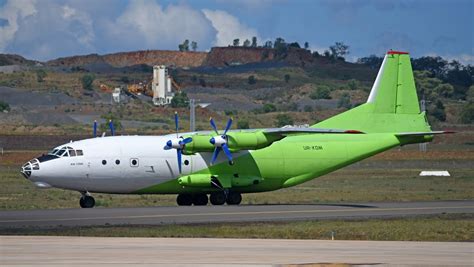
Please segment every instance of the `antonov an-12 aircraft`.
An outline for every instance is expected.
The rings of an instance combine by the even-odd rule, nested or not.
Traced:
[[[209,201],[214,205],[237,205],[241,203],[243,193],[265,192],[297,185],[331,172],[397,146],[431,141],[436,134],[449,133],[444,131],[432,131],[424,113],[420,111],[409,54],[405,52],[389,51],[385,56],[366,103],[307,128],[282,128],[242,130],[230,130],[233,119],[229,120],[224,131],[219,132],[213,120],[209,120],[214,131],[178,134],[178,118],[175,114],[176,134],[161,136],[105,136],[71,142],[57,147],[47,154],[31,160],[22,166],[21,173],[39,188],[49,188],[54,187],[81,192],[80,207],[93,208],[96,202],[90,193],[139,194],[177,194],[177,205],[207,205]],[[94,136],[98,127],[94,123]]]

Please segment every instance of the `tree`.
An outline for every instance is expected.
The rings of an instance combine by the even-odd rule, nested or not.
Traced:
[[[252,39],[251,47],[257,47],[257,37],[253,36]]]
[[[82,76],[80,80],[81,81],[82,87],[85,90],[92,91],[93,89],[93,87],[92,86],[95,79],[95,76],[92,74],[86,74]]]
[[[284,77],[285,82],[288,83],[291,77],[289,74],[285,74]]]
[[[241,119],[243,120],[239,120],[237,124],[237,128],[240,129],[249,129],[250,127],[248,120]]]
[[[179,51],[189,51],[189,41],[187,38],[183,43],[178,46],[179,47]]]
[[[331,99],[330,93],[330,89],[328,86],[322,85],[321,85],[308,96],[312,99]]]
[[[196,51],[198,46],[196,41],[192,41],[191,43],[191,47],[193,51]]]
[[[435,76],[439,78],[443,77],[445,74],[448,63],[447,61],[438,56],[437,57],[425,56],[426,57],[421,57],[416,59],[412,59],[412,66],[414,70],[426,70],[430,72]]]
[[[304,47],[307,51],[309,48],[309,43],[307,42],[304,43]]]
[[[287,114],[278,114],[276,118],[276,119],[275,123],[276,127],[282,127],[288,125],[293,125],[294,123],[293,119]]]
[[[171,105],[173,108],[177,108],[184,107],[182,108],[188,107],[189,103],[189,98],[188,98],[186,93],[184,92],[177,92],[171,101]]]
[[[466,100],[470,101],[474,101],[474,85],[471,85],[468,90],[466,96]]]
[[[439,100],[437,100],[434,106],[431,106],[428,111],[428,113],[440,121],[445,121],[446,119],[445,107],[444,107],[443,103]]]
[[[294,43],[290,43],[288,46],[288,47],[301,48],[298,42],[292,42]]]
[[[237,38],[233,40],[233,46],[240,46],[240,39]]]
[[[244,47],[250,47],[251,43],[248,39],[246,39],[243,44]]]
[[[344,56],[348,54],[349,54],[349,46],[344,44],[343,42],[336,42],[334,45],[329,47],[330,53],[331,51],[331,56],[335,59],[344,59]]]
[[[474,123],[474,102],[469,102],[462,108],[460,116],[460,119],[462,123],[470,124]]]
[[[339,108],[343,107],[348,109],[351,108],[350,97],[351,96],[347,93],[345,93],[339,98],[337,106]]]
[[[454,91],[454,87],[450,84],[444,83],[445,84],[441,84],[436,87],[435,90],[436,91],[438,95],[440,95],[446,98],[448,98],[452,96]]]
[[[275,53],[276,57],[284,58],[286,56],[287,52],[288,46],[283,38],[279,37],[275,39],[274,45]]]
[[[273,45],[272,41],[266,41],[264,45],[265,48],[272,48],[273,46]]]
[[[36,72],[37,80],[39,82],[43,82],[45,77],[47,76],[47,75],[46,71],[42,69],[38,69]]]
[[[252,85],[256,83],[256,77],[255,79],[254,75],[250,75],[248,78],[248,84]]]

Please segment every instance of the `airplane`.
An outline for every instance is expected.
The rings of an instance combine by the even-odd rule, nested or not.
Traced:
[[[175,113],[176,133],[162,136],[115,136],[113,126],[110,121],[112,136],[96,137],[98,123],[94,122],[94,138],[71,142],[56,147],[47,154],[31,160],[21,167],[21,174],[40,188],[58,188],[77,191],[82,194],[79,203],[82,208],[91,208],[96,205],[92,193],[135,194],[176,194],[178,206],[223,205],[239,205],[242,200],[242,194],[271,191],[298,185],[392,148],[405,145],[432,141],[434,135],[452,133],[447,131],[432,131],[424,112],[420,111],[409,53],[390,50],[385,56],[366,103],[306,128],[293,127],[261,129],[231,130],[232,118],[228,121],[224,131],[218,131],[214,119],[209,120],[213,131],[192,132],[179,134],[179,119]]]

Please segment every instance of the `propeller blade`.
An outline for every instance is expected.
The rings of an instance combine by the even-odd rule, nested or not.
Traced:
[[[187,144],[192,142],[194,140],[190,137],[186,138],[182,141],[183,144]]]
[[[216,160],[218,156],[221,149],[220,147],[216,147],[213,153],[211,161],[211,165],[214,164],[214,163]]]
[[[114,126],[112,120],[109,120],[109,126],[111,133],[112,136],[116,135],[115,134]]]
[[[227,131],[231,128],[233,120],[234,119],[230,118],[229,119],[228,121],[223,135],[226,135]]]
[[[213,129],[217,135],[219,135],[216,125],[212,117],[210,119],[210,123]]]
[[[181,149],[177,149],[177,153],[178,165],[179,172],[181,175],[181,168],[182,168],[181,164],[182,158],[182,154]]]
[[[229,149],[227,144],[223,144],[222,147],[222,148],[224,151],[229,161],[229,163],[232,163],[233,161],[232,155]]]
[[[93,137],[95,138],[97,135],[97,122],[98,121],[94,120],[93,129]]]
[[[168,150],[172,149],[172,147],[166,146],[163,147],[164,150]]]
[[[179,121],[177,112],[175,112],[174,120],[175,120],[176,135],[178,138],[179,125]]]

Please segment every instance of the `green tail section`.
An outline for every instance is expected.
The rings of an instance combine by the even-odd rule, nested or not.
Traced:
[[[419,104],[409,54],[402,52],[389,51],[385,57],[369,96],[367,103],[312,126],[318,128],[334,128],[358,130],[368,133],[388,133],[411,132],[424,132],[431,131],[424,112],[420,112]]]

